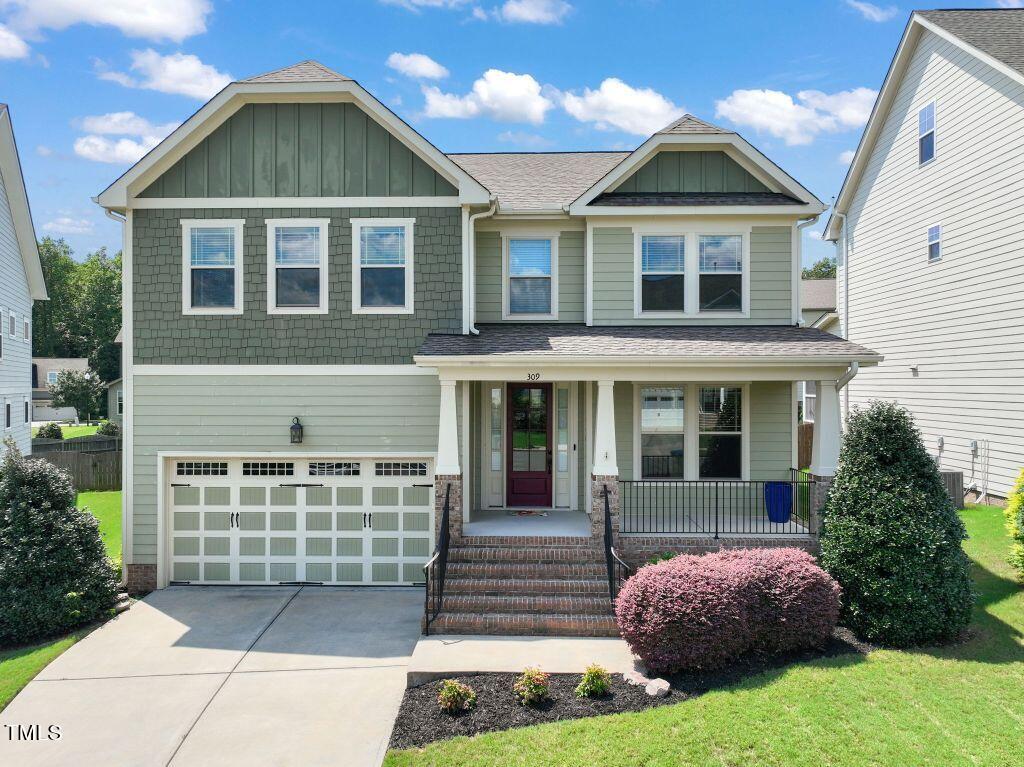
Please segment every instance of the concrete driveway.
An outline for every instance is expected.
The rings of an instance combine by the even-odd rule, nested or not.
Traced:
[[[0,765],[148,765],[340,765],[355,767],[380,764],[405,687],[407,661],[418,640],[423,591],[415,589],[305,587],[173,587],[154,593],[68,650],[29,684],[0,716]],[[15,741],[7,726],[40,725],[41,741]],[[60,739],[46,740],[49,725],[60,726]]]

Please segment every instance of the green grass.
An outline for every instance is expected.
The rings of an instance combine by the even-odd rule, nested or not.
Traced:
[[[116,563],[120,564],[122,553],[122,524],[121,491],[90,491],[78,493],[76,504],[79,508],[86,508],[98,519],[101,536],[105,544],[108,556]]]
[[[979,596],[970,639],[959,645],[910,651],[879,650],[867,656],[845,656],[804,663],[752,677],[736,685],[685,702],[640,713],[570,721],[441,742],[422,749],[390,753],[386,767],[558,765],[616,767],[698,765],[767,765],[782,767],[818,767],[999,765],[1024,764],[1024,591],[1005,562],[1009,545],[1000,508],[975,506],[962,513],[971,537],[964,546],[974,562],[973,575]]]
[[[99,427],[98,425],[62,425],[61,429],[64,440],[65,439],[92,435],[96,433]],[[38,427],[32,427],[32,436],[35,437],[38,431]]]
[[[57,657],[88,633],[89,629],[84,629],[58,639],[14,649],[0,651],[0,712],[4,709],[17,694],[44,668]]]

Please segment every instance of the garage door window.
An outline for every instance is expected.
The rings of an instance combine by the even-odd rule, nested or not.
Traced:
[[[427,473],[427,466],[425,462],[377,462],[375,472],[377,476],[425,476]]]
[[[294,476],[294,462],[243,462],[243,476]]]
[[[227,462],[190,462],[178,462],[176,468],[176,474],[179,476],[226,476],[228,472]]]
[[[360,476],[360,464],[353,462],[310,462],[308,466],[310,476]]]

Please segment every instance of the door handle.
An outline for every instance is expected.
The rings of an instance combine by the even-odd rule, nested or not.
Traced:
[[[372,531],[372,512],[368,514],[368,526]]]

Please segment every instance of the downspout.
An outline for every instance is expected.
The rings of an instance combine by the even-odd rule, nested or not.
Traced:
[[[837,241],[837,247],[840,251],[842,264],[842,310],[840,314],[840,334],[842,338],[849,340],[849,266],[848,228],[846,215],[833,208],[833,215],[837,216],[842,222],[841,244]],[[844,415],[848,417],[850,408],[849,395],[848,390],[844,395],[843,405]]]
[[[119,223],[124,227],[126,226],[127,218],[116,213],[108,209],[104,208],[104,212],[107,217]],[[124,589],[127,585],[127,565],[122,551],[122,565],[119,585],[119,589]],[[128,530],[127,519],[127,504],[122,500],[122,508],[121,531]],[[127,383],[124,380],[124,376],[122,371],[122,387]],[[122,370],[124,366],[124,362],[122,359]],[[131,543],[129,540],[128,544],[130,547]]]
[[[856,376],[859,371],[859,362],[853,361],[844,375],[837,379],[836,383],[837,391],[841,390]]]
[[[497,207],[497,197],[491,197],[489,209],[469,216],[467,236],[469,240],[468,259],[467,267],[469,276],[469,333],[477,336],[480,332],[475,326],[475,313],[476,309],[475,292],[475,222],[479,219],[490,217],[495,214]]]
[[[808,219],[798,222],[796,226],[797,236],[796,270],[798,275],[794,285],[795,293],[793,299],[795,307],[794,316],[795,324],[799,326],[803,326],[800,290],[800,277],[802,266],[802,230],[819,220],[820,213]]]

